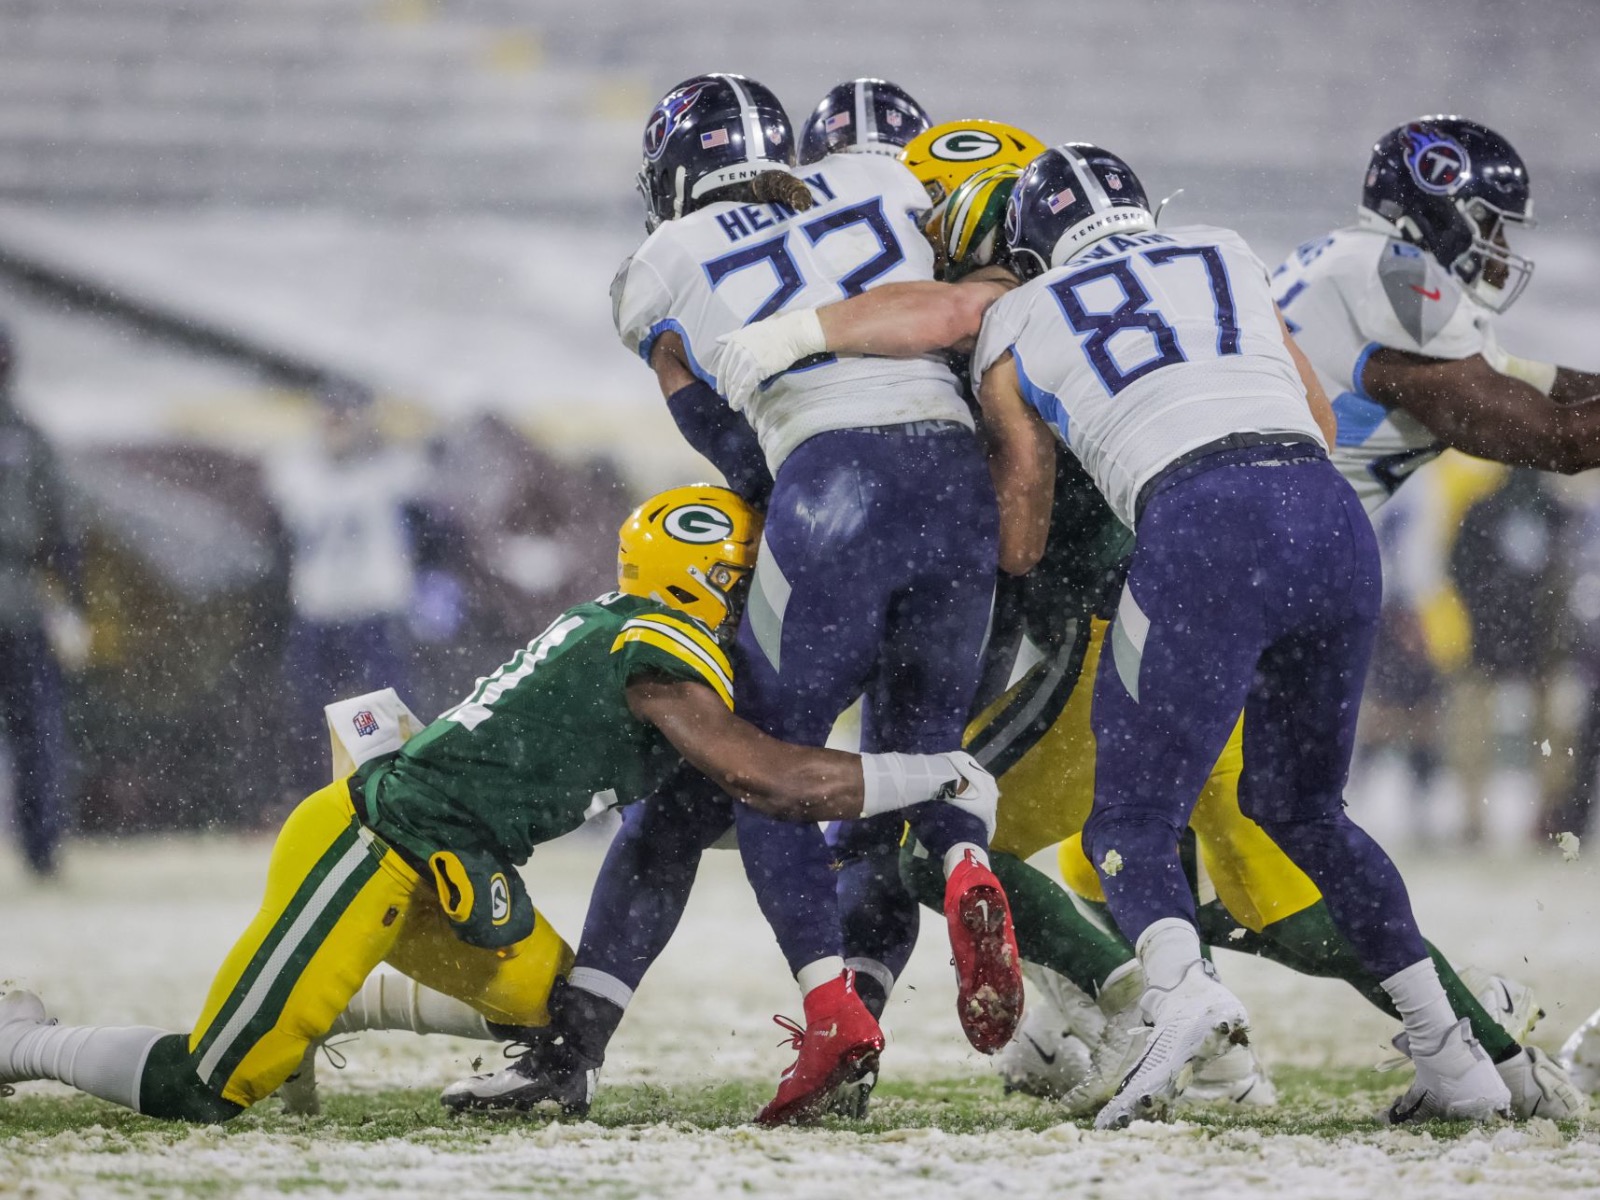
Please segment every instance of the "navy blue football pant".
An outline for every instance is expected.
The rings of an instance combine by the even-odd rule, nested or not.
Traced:
[[[959,427],[923,435],[840,430],[809,439],[783,463],[769,507],[760,562],[734,652],[736,711],[774,735],[800,744],[823,745],[839,712],[864,694],[863,749],[933,752],[957,748],[977,676],[995,570],[997,523],[992,487],[973,435]],[[831,853],[815,825],[768,819],[680,774],[667,789],[629,809],[596,883],[576,961],[635,987],[681,916],[700,851],[726,829],[731,808],[748,877],[791,970],[839,954],[903,962],[915,933],[916,907],[900,886],[894,860],[903,819],[863,822],[865,851],[852,860],[871,867],[864,887],[854,889],[850,864],[836,873]],[[921,841],[937,854],[960,842],[986,842],[982,822],[947,805],[929,803],[908,813]],[[844,892],[847,925],[861,945],[842,944],[836,881]]]
[[[14,817],[25,858],[34,870],[46,873],[53,868],[56,848],[67,825],[65,792],[67,748],[61,673],[42,628],[0,631],[0,708],[13,769]]]
[[[746,616],[739,633],[740,712],[784,741],[823,745],[839,713],[863,695],[862,750],[928,753],[957,749],[976,686],[992,603],[999,526],[992,486],[975,436],[959,426],[923,426],[888,431],[832,431],[809,439],[786,460],[777,476]],[[982,822],[947,805],[929,803],[890,817],[848,825],[834,840],[845,853],[836,872],[832,852],[814,827],[766,817],[744,805],[735,814],[747,875],[793,969],[839,951],[857,964],[886,962],[891,973],[908,957],[916,933],[917,907],[899,881],[897,855],[904,818],[934,856],[963,841],[987,845]],[[810,936],[831,911],[844,943]]]
[[[1155,921],[1176,916],[1194,922],[1193,899],[1177,855],[1179,835],[1241,709],[1244,713],[1244,766],[1239,788],[1240,806],[1322,890],[1332,917],[1367,969],[1382,980],[1427,956],[1403,882],[1389,857],[1344,813],[1343,800],[1361,695],[1382,596],[1377,540],[1355,494],[1317,447],[1260,446],[1210,455],[1161,481],[1140,518],[1126,586],[1097,678],[1092,719],[1097,745],[1095,800],[1083,836],[1119,930],[1133,942]]]

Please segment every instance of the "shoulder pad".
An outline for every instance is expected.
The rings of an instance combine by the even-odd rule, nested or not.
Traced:
[[[610,285],[609,291],[612,309],[614,327],[621,330],[621,311],[628,275],[633,262],[633,257],[629,256],[619,267]]]
[[[1426,346],[1448,323],[1462,299],[1461,291],[1423,250],[1406,242],[1395,240],[1386,245],[1379,257],[1378,271],[1383,290],[1401,326],[1419,346]]]

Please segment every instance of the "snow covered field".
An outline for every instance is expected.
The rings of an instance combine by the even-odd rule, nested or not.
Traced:
[[[884,1101],[872,1128],[766,1132],[739,1122],[790,1059],[767,1015],[799,1006],[732,853],[712,853],[677,940],[642,989],[614,1046],[603,1084],[613,1095],[650,1096],[666,1118],[571,1124],[476,1122],[451,1126],[431,1116],[433,1091],[470,1068],[482,1045],[373,1034],[343,1046],[348,1068],[320,1071],[324,1096],[370,1101],[359,1120],[306,1123],[265,1106],[228,1129],[174,1130],[124,1118],[51,1085],[28,1085],[0,1106],[0,1195],[373,1195],[411,1193],[691,1196],[744,1193],[796,1196],[1001,1194],[1011,1196],[1312,1196],[1501,1197],[1600,1194],[1600,1123],[1564,1131],[1547,1122],[1470,1133],[1387,1131],[1362,1120],[1406,1079],[1366,1070],[1386,1056],[1390,1023],[1344,988],[1224,952],[1220,967],[1251,1008],[1262,1054],[1291,1081],[1292,1120],[1215,1118],[1104,1135],[1054,1120],[1040,1102],[1006,1098],[983,1062],[965,1047],[950,1011],[953,992],[943,931],[930,921],[889,1014]],[[8,859],[0,866],[0,978],[39,991],[64,1022],[145,1023],[185,1029],[223,952],[253,910],[268,843],[200,838],[75,846],[59,884],[30,887]],[[1458,961],[1486,964],[1534,984],[1549,1014],[1536,1039],[1552,1049],[1600,1000],[1600,859],[1526,853],[1509,857],[1438,855],[1404,861],[1425,930]],[[559,928],[575,941],[602,842],[581,835],[538,851],[526,872],[531,891]],[[707,1119],[712,1090],[728,1080],[746,1087],[727,1119]],[[423,1113],[420,1128],[391,1130],[385,1113],[396,1105]],[[939,1114],[946,1109],[978,1113],[979,1126]],[[675,1097],[693,1118],[671,1120]]]

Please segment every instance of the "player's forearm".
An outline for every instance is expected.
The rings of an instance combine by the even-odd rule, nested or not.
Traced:
[[[757,508],[764,509],[772,488],[772,478],[754,430],[739,414],[732,412],[712,388],[696,379],[667,396],[668,408],[683,438],[723,475],[731,489]]]
[[[852,298],[819,308],[817,312],[828,351],[840,354],[869,354],[891,357],[912,357],[951,347],[976,336],[987,308],[1007,290],[1004,284],[990,280],[957,284],[920,281],[884,285]]]
[[[1561,404],[1524,388],[1527,394],[1510,403],[1500,396],[1481,396],[1455,406],[1443,418],[1423,422],[1448,445],[1465,453],[1512,465],[1569,474],[1600,466],[1600,399]]]
[[[1549,394],[1550,398],[1558,404],[1569,404],[1600,397],[1600,374],[1585,372],[1558,366],[1555,370],[1555,378]]]

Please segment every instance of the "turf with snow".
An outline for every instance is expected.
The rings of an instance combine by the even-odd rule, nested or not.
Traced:
[[[399,1034],[367,1035],[343,1044],[344,1070],[319,1067],[325,1114],[290,1118],[272,1100],[224,1128],[185,1129],[133,1116],[51,1084],[26,1084],[0,1106],[0,1192],[27,1195],[381,1195],[402,1191],[622,1197],[765,1192],[793,1196],[965,1194],[1135,1196],[1365,1196],[1388,1190],[1411,1197],[1600,1195],[1600,1123],[1386,1130],[1374,1116],[1408,1077],[1377,1072],[1392,1024],[1341,984],[1307,979],[1232,953],[1218,955],[1223,974],[1251,1007],[1256,1043],[1277,1074],[1283,1101],[1275,1110],[1197,1110],[1179,1122],[1104,1135],[1063,1120],[1046,1102],[1006,1096],[984,1060],[965,1047],[951,1009],[954,992],[942,922],[926,913],[920,947],[889,1010],[883,1084],[868,1122],[766,1132],[747,1123],[791,1057],[769,1015],[799,1010],[796,994],[732,854],[712,853],[678,937],[641,990],[614,1046],[590,1122],[448,1117],[435,1103],[438,1088],[498,1053],[487,1045]],[[149,1023],[182,1030],[193,1017],[215,966],[254,908],[268,841],[196,838],[78,846],[60,882],[36,888],[7,863],[0,871],[0,979],[38,991],[64,1023]],[[1534,984],[1549,1015],[1534,1039],[1552,1049],[1600,1000],[1600,964],[1593,952],[1600,915],[1600,870],[1593,855],[1413,856],[1403,860],[1425,931],[1460,962],[1479,962]],[[525,872],[533,896],[559,928],[575,941],[602,844],[583,836],[540,849]]]

